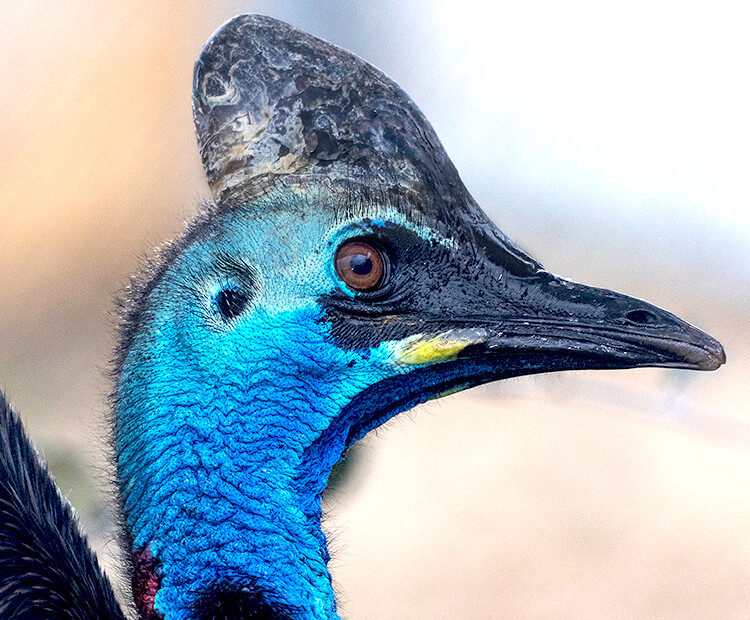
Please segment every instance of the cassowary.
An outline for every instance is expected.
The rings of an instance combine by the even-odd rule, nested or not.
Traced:
[[[239,16],[221,27],[204,47],[194,70],[193,105],[200,154],[214,199],[179,238],[159,253],[133,282],[124,301],[112,405],[116,472],[135,605],[141,618],[170,620],[222,618],[337,619],[326,540],[321,528],[321,498],[332,468],[354,442],[398,413],[441,395],[507,377],[569,369],[654,366],[714,370],[726,360],[720,343],[671,314],[641,300],[553,276],[500,232],[471,198],[428,122],[397,84],[359,58],[269,17]],[[71,514],[24,434],[18,418],[2,400],[0,439],[0,609],[3,618],[124,618],[109,585]]]

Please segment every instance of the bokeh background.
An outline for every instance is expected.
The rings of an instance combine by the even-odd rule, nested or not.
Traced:
[[[0,384],[17,408],[112,573],[114,544],[107,510],[104,450],[108,360],[114,345],[113,296],[156,244],[177,234],[207,193],[193,134],[190,103],[192,64],[206,38],[228,17],[246,11],[274,15],[356,52],[399,81],[430,119],[474,196],[507,234],[558,274],[649,299],[705,329],[725,343],[730,363],[714,374],[659,369],[573,373],[515,379],[437,401],[401,417],[362,443],[337,490],[327,497],[333,559],[331,564],[344,618],[629,618],[750,618],[750,410],[747,397],[750,363],[750,143],[747,17],[741,2],[579,2],[320,1],[41,2],[4,2],[0,14]]]

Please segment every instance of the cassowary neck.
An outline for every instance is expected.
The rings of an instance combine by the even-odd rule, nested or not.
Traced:
[[[256,361],[251,371],[240,372],[229,368],[219,381],[197,374],[195,360],[172,361],[162,373],[148,366],[159,354],[157,341],[148,345],[155,350],[147,360],[139,357],[137,340],[123,368],[116,404],[116,443],[119,475],[127,526],[133,542],[137,604],[147,618],[154,608],[168,618],[195,618],[195,603],[214,589],[251,591],[262,602],[276,605],[296,618],[337,619],[330,577],[325,536],[321,529],[321,497],[332,467],[342,454],[345,434],[321,445],[320,439],[351,395],[324,393],[324,386],[334,384],[311,372],[279,372],[285,367],[277,360]]]

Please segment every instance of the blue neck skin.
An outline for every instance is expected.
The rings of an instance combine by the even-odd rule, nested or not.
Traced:
[[[321,526],[321,498],[331,470],[350,441],[415,402],[406,402],[367,424],[358,415],[383,404],[355,399],[373,386],[407,371],[395,361],[393,341],[355,351],[338,348],[317,299],[339,285],[333,269],[335,250],[344,239],[356,237],[381,224],[370,217],[369,225],[351,204],[334,194],[296,188],[225,213],[214,214],[186,241],[142,296],[143,303],[126,350],[115,400],[115,437],[117,466],[127,529],[133,541],[136,603],[144,616],[180,620],[193,618],[195,601],[214,586],[259,591],[266,600],[284,605],[296,620],[338,619],[327,561],[329,556]],[[238,315],[228,319],[217,310],[218,295],[228,287],[245,294],[249,302]],[[398,211],[384,206],[379,212],[390,221],[404,220]]]
[[[331,469],[343,452],[346,433],[319,449],[309,449],[363,385],[362,376],[346,378],[346,362],[336,349],[337,368],[321,370],[323,359],[333,346],[310,331],[305,346],[318,352],[302,372],[278,373],[289,361],[280,358],[285,347],[276,339],[280,349],[264,347],[265,355],[247,363],[240,357],[228,368],[220,381],[208,380],[196,371],[205,360],[187,358],[182,366],[143,381],[148,371],[142,360],[124,367],[117,411],[118,466],[128,526],[135,551],[147,548],[158,561],[161,580],[154,607],[169,619],[189,619],[191,602],[207,587],[219,583],[260,588],[269,599],[281,601],[300,618],[338,618],[327,563],[329,557],[321,524],[321,498]],[[305,318],[276,316],[274,321],[314,324]],[[349,387],[335,392],[320,393],[325,384]],[[161,330],[165,342],[180,337]],[[150,359],[158,364],[159,352]],[[180,385],[179,394],[170,388]]]

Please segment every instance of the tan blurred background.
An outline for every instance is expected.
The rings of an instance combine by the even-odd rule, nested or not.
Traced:
[[[21,414],[108,566],[114,571],[102,467],[108,362],[113,346],[113,293],[125,285],[142,255],[178,232],[207,193],[193,136],[190,102],[192,64],[206,37],[232,14],[255,11],[274,15],[357,52],[397,79],[431,119],[471,191],[504,231],[558,274],[647,298],[709,331],[724,343],[730,363],[716,373],[653,370],[572,373],[512,380],[432,403],[398,419],[362,444],[348,480],[328,501],[334,573],[344,618],[721,618],[750,618],[750,413],[746,396],[750,363],[750,221],[746,59],[750,56],[738,3],[634,3],[604,10],[598,3],[556,3],[408,2],[172,2],[26,2],[5,3],[0,10],[0,289],[0,384]]]

